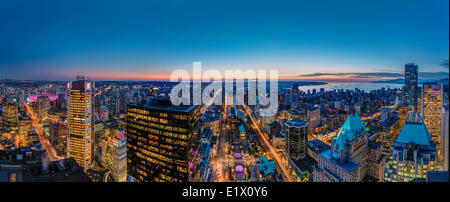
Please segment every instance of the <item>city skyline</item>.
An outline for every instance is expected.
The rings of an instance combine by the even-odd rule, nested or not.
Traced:
[[[27,2],[1,1],[0,8],[0,26],[5,27],[0,39],[0,79],[56,80],[71,80],[77,73],[83,73],[93,80],[167,80],[173,70],[180,69],[190,70],[193,61],[201,61],[205,69],[279,69],[280,80],[367,81],[397,79],[403,77],[404,64],[412,62],[419,65],[419,74],[427,75],[431,78],[448,78],[448,37],[448,1],[436,1],[431,4],[424,1],[391,1],[367,2],[352,1],[320,3],[285,1],[273,6],[269,1],[224,2],[184,1],[155,2],[137,1],[126,3],[98,1],[94,2],[79,1],[75,2]]]
[[[280,182],[293,182],[286,186],[306,182],[321,183],[336,182],[338,186],[346,182],[376,183],[391,182],[448,182],[449,40],[448,1],[401,0],[391,1],[329,0],[313,1],[283,0],[279,1],[255,0],[167,0],[163,1],[145,0],[64,0],[19,1],[0,0],[0,182],[82,182],[129,183],[182,182],[176,188],[158,187],[171,192],[167,194],[152,188],[145,188],[156,193],[132,191],[132,193],[173,197],[207,197],[211,199],[228,197],[260,197],[279,199],[277,192],[302,198],[302,193],[271,188]],[[67,192],[50,188],[34,196],[41,197]],[[295,188],[309,195],[322,195]],[[229,183],[216,188],[215,182]],[[190,182],[205,182],[192,187]],[[99,195],[121,195],[106,192]]]

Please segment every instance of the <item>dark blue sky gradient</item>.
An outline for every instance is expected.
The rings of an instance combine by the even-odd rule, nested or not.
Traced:
[[[33,1],[1,0],[0,5],[0,77],[20,79],[71,79],[79,71],[96,79],[106,71],[110,75],[169,73],[173,70],[183,68],[190,70],[193,61],[202,61],[204,68],[232,69],[237,68],[279,69],[281,77],[320,72],[403,72],[404,64],[410,62],[418,63],[422,72],[448,71],[448,67],[440,65],[449,55],[449,0],[421,1],[386,0],[376,1],[322,1],[250,1],[238,0],[195,1],[191,0],[166,1],[63,0],[47,0]]]

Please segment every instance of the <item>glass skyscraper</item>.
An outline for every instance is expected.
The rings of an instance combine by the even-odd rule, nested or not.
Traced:
[[[12,130],[17,130],[18,128],[18,103],[17,99],[12,97],[7,97],[9,98],[6,98],[3,105],[3,109],[2,114],[3,118],[4,126],[11,129]]]
[[[292,119],[294,120],[289,120],[285,122],[286,127],[287,141],[287,152],[289,156],[293,159],[297,159],[302,158],[306,156],[306,152],[308,140],[308,122],[298,119]]]
[[[192,145],[199,140],[198,133],[195,128],[199,122],[200,112],[199,106],[175,106],[171,104],[170,100],[153,98],[150,102],[143,104],[128,104],[126,133],[127,131],[127,145],[128,175],[132,177],[135,182],[184,182],[189,181],[190,171],[193,166],[192,157],[196,155]]]
[[[417,107],[418,87],[418,65],[417,65],[413,63],[410,63],[405,65],[405,92],[406,104],[408,104],[410,111],[415,112],[417,112]]]

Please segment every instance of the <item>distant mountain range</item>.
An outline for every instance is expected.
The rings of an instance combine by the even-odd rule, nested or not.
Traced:
[[[403,84],[405,83],[404,79],[393,79],[391,80],[375,81],[371,82],[374,83],[382,83],[399,84]],[[419,83],[429,82],[433,82],[442,83],[445,85],[449,85],[449,78],[443,78],[445,79],[433,80],[419,80]]]
[[[404,79],[394,79],[390,80],[386,80],[374,81],[371,83],[383,83],[398,84],[404,84],[404,82],[405,84]]]

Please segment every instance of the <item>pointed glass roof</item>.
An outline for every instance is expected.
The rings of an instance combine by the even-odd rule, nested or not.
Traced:
[[[419,113],[410,113],[404,124],[398,137],[395,142],[402,143],[406,143],[414,142],[415,144],[432,146],[431,145],[431,137]]]
[[[358,132],[366,132],[365,126],[364,125],[361,119],[358,114],[358,113],[354,112],[349,115],[343,125],[338,135],[337,135],[335,144],[333,146],[339,150],[341,151],[344,150],[346,143],[355,139],[357,131]]]

